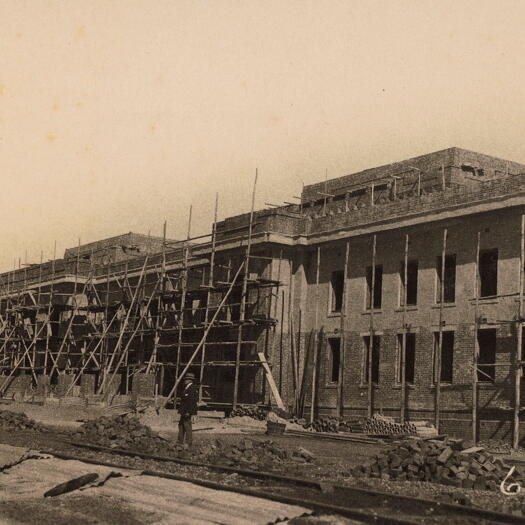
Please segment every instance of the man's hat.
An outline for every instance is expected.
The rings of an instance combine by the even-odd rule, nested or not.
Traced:
[[[195,376],[194,374],[190,372],[191,373],[187,373],[184,377],[184,379],[188,379],[195,380]]]

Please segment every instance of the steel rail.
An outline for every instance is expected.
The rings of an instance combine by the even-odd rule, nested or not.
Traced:
[[[441,502],[434,500],[403,495],[359,487],[328,482],[334,489],[348,493],[353,493],[363,497],[376,497],[383,500],[388,499],[393,503],[400,502],[414,506],[426,506],[436,510],[426,516],[439,516],[439,511],[447,511],[456,515],[460,514],[466,517],[488,520],[495,523],[514,523],[523,524],[523,516],[518,516],[495,511],[463,506],[458,504]],[[187,466],[219,471],[255,478],[284,482],[288,484],[317,489],[322,491],[325,482],[282,475],[271,472],[249,470],[220,465],[198,462],[181,458],[154,455],[137,451],[105,447],[88,443],[64,442],[75,447],[91,449],[96,451],[127,456],[131,456],[158,461],[175,463]],[[402,521],[398,523],[412,523],[407,521]],[[383,523],[378,520],[373,523]],[[46,452],[50,454],[56,454],[53,452]]]
[[[234,486],[203,479],[146,469],[138,469],[116,463],[51,451],[42,451],[43,453],[52,455],[60,459],[81,461],[85,463],[129,470],[140,470],[143,475],[192,483],[201,486],[217,490],[232,492],[293,505],[301,506],[319,512],[334,513],[357,520],[361,522],[379,525],[419,525],[420,522],[404,518],[398,518],[377,513],[353,509],[345,506],[316,501],[308,499],[276,493],[258,489]]]

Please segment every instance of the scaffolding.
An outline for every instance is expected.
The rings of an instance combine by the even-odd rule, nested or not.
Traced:
[[[163,229],[162,249],[154,253],[139,254],[126,260],[98,264],[92,254],[82,254],[79,243],[76,256],[21,268],[8,273],[0,294],[0,396],[7,397],[22,391],[45,396],[51,392],[60,397],[86,394],[112,404],[116,395],[136,392],[141,381],[146,381],[148,395],[169,399],[175,395],[180,379],[189,370],[200,380],[200,401],[211,406],[235,407],[240,403],[264,402],[265,379],[277,405],[284,407],[267,362],[269,331],[275,332],[276,319],[272,318],[272,299],[280,283],[267,275],[274,260],[254,252],[251,240],[253,230],[255,183],[247,236],[221,232],[225,240],[218,239],[217,222],[218,196],[215,203],[214,223],[209,234],[191,237],[191,209],[186,240],[176,242],[166,240],[166,223]]]

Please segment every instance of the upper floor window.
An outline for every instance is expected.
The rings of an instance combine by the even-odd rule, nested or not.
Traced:
[[[445,257],[445,265],[443,273],[442,260],[442,256],[438,256],[436,259],[437,287],[436,294],[436,302],[440,304],[441,300],[442,287],[443,287],[444,303],[455,303],[456,266],[456,254],[447,254]],[[443,278],[443,284],[442,281],[442,276]]]
[[[343,304],[344,282],[344,271],[334,271],[331,275],[331,302],[330,311],[334,313],[341,311]]]
[[[406,295],[406,305],[417,305],[418,281],[418,260],[408,260],[406,273],[404,261],[400,264],[400,306],[404,306],[405,300],[405,293]],[[405,283],[405,272],[407,282]]]
[[[383,265],[376,265],[374,273],[372,271],[372,267],[367,267],[366,274],[366,305],[367,309],[380,309],[382,304],[382,292],[383,270]],[[371,299],[373,294],[373,300]]]
[[[494,249],[484,250],[480,251],[478,264],[479,272],[479,296],[484,297],[497,296],[498,272],[498,248]]]

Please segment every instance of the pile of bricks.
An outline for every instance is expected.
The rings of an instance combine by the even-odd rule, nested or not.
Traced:
[[[7,410],[0,410],[0,428],[14,430],[25,429],[29,429],[37,431],[43,431],[46,429],[44,427],[32,419],[29,418],[26,414],[19,412],[15,412]]]
[[[200,459],[213,464],[244,468],[252,470],[274,470],[284,468],[292,463],[310,463],[314,458],[313,454],[302,447],[292,450],[290,450],[280,447],[271,440],[258,440],[244,439],[239,442],[234,444],[229,443],[219,440],[215,440],[214,442],[201,444],[198,453],[201,457]]]
[[[105,416],[85,422],[73,435],[73,440],[114,448],[139,451],[158,455],[175,456],[201,462],[259,470],[285,470],[292,464],[296,465],[313,461],[313,454],[301,447],[291,450],[280,447],[271,440],[256,440],[244,439],[234,443],[217,439],[213,441],[198,441],[191,450],[184,450],[173,440],[169,441],[161,437],[147,426],[142,424],[135,415],[126,414],[117,416]]]
[[[77,441],[87,442],[103,446],[157,453],[175,448],[175,444],[169,442],[162,438],[149,427],[142,424],[136,416],[129,414],[114,416],[103,416],[93,420],[86,421],[73,435],[73,439]]]
[[[389,450],[377,455],[371,465],[356,467],[353,471],[353,475],[392,480],[427,481],[458,487],[496,490],[509,471],[509,467],[505,465],[501,459],[496,459],[481,447],[473,447],[471,443],[453,439],[438,440],[434,439],[407,439]],[[524,478],[519,472],[515,471],[511,481],[523,484]]]

